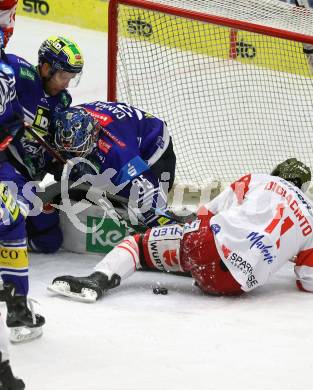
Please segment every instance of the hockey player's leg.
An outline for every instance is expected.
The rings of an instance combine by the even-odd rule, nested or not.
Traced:
[[[31,251],[42,253],[53,253],[57,251],[61,246],[63,241],[63,237],[61,229],[59,225],[59,214],[57,210],[53,208],[50,204],[45,204],[43,210],[39,215],[27,217],[26,222],[26,226],[28,242],[28,245]]]
[[[31,299],[28,300],[26,296],[15,294],[15,285],[6,283],[8,284],[4,284],[4,289],[7,293],[7,297],[6,301],[7,305],[7,315],[6,324],[11,331],[10,336],[10,341],[13,343],[17,343],[29,341],[39,337],[42,335],[42,327],[45,323],[45,318],[42,316],[34,312],[32,301]],[[29,309],[28,303],[31,305]]]
[[[48,289],[51,291],[70,298],[88,303],[92,303],[101,297],[106,291],[119,285],[121,280],[120,276],[115,274],[109,279],[107,275],[101,272],[95,272],[90,275],[85,277],[75,277],[70,275],[66,275],[58,277],[54,279],[52,285],[48,286]]]
[[[121,280],[128,277],[141,267],[139,259],[139,248],[138,244],[141,237],[139,233],[134,236],[130,236],[126,238],[109,253],[103,259],[95,268],[91,275],[84,277],[76,277],[68,275],[58,277],[53,280],[52,284],[48,286],[49,290],[58,294],[69,297],[73,299],[88,302],[94,302],[98,299],[108,290],[119,286]]]
[[[9,360],[2,360],[1,354],[1,350],[0,353],[0,390],[23,390],[25,389],[25,385],[23,381],[13,375]]]
[[[1,277],[3,281],[3,291],[1,294],[1,299],[7,302],[7,325],[11,330],[10,340],[13,342],[20,342],[30,340],[41,335],[42,333],[41,327],[44,323],[44,317],[36,315],[27,307],[28,281],[28,254],[26,244],[26,239],[25,218],[18,203],[6,184],[0,183],[0,209],[2,216],[0,223],[0,259]],[[5,175],[7,172],[2,170],[0,174]],[[21,178],[17,177],[17,182]]]
[[[10,366],[8,349],[7,340],[7,336],[5,330],[3,321],[0,312],[0,390],[23,390],[25,387],[24,382],[20,379],[13,376],[12,370]]]

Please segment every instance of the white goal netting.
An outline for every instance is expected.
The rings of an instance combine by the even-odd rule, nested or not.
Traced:
[[[177,159],[177,182],[201,187],[214,180],[229,182],[248,172],[270,172],[273,166],[288,157],[296,157],[313,167],[313,70],[309,65],[308,56],[303,53],[303,42],[313,42],[313,11],[299,8],[275,0],[192,0],[188,1],[168,0],[154,0],[149,3],[175,7],[186,10],[178,13],[140,7],[146,2],[121,1],[117,9],[117,69],[110,67],[110,72],[116,72],[117,82],[109,92],[109,97],[134,105],[165,119],[172,135]]]

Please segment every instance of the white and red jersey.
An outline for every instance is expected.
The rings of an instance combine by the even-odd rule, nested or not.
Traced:
[[[202,290],[209,293],[234,294],[251,290],[266,283],[270,276],[289,260],[294,260],[298,288],[313,292],[313,212],[311,202],[297,187],[278,177],[257,174],[255,175],[246,175],[231,185],[213,200],[199,210],[198,219],[184,226],[172,225],[148,229],[142,238],[140,234],[133,237],[128,237],[112,251],[97,265],[95,270],[106,273],[110,277],[116,272],[123,280],[143,265],[165,271],[174,272],[190,271]]]
[[[233,276],[244,291],[249,291],[267,282],[268,278],[289,260],[297,259],[295,269],[298,287],[313,292],[313,211],[311,203],[304,193],[290,183],[278,177],[268,175],[256,174],[245,176],[230,186],[217,197],[205,206],[214,215],[210,220],[210,227],[213,232],[218,253]]]
[[[5,42],[5,46],[13,33],[15,22],[15,16],[17,4],[18,0],[0,0],[0,27],[4,34]]]

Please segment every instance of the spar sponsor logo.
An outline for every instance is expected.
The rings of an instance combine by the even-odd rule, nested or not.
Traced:
[[[254,247],[256,247],[260,252],[263,256],[263,260],[269,264],[271,264],[274,260],[275,256],[272,256],[271,251],[273,247],[272,245],[265,245],[263,241],[262,240],[264,237],[264,235],[257,232],[251,232],[246,238],[251,242],[250,249]]]
[[[253,274],[253,268],[251,264],[242,257],[235,252],[228,248],[224,245],[222,245],[222,249],[225,259],[234,267],[241,271],[243,275],[247,276],[247,279],[245,283],[248,289],[257,286],[255,285],[259,285],[257,280]]]

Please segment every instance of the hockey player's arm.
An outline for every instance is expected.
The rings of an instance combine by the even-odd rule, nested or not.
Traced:
[[[3,94],[0,104],[0,151],[4,151],[10,143],[20,130],[24,129],[24,123],[23,112],[21,107],[16,97],[15,82],[15,78],[13,69],[9,66],[1,61],[0,62],[0,88]]]
[[[158,181],[152,171],[148,170],[136,177],[118,194],[129,199],[128,205],[130,220],[133,225],[141,224],[147,227],[161,226],[172,223],[171,217],[167,215],[167,195],[163,190],[162,186]]]
[[[295,265],[294,269],[296,276],[296,283],[298,288],[302,291],[313,292],[313,248],[300,251],[295,261]]]
[[[15,22],[15,17],[17,2],[17,0],[2,0],[0,3],[0,47],[1,49],[5,48],[9,40],[13,33]]]
[[[204,205],[205,209],[209,210],[212,214],[216,214],[231,207],[231,205],[236,204],[241,204],[243,201],[249,189],[249,185],[251,180],[251,174],[242,177],[236,181],[229,185],[229,186],[210,202]]]
[[[0,151],[4,151],[8,146],[16,135],[20,131],[24,129],[24,121],[23,117],[19,114],[18,113],[14,113],[10,120],[0,124]]]

